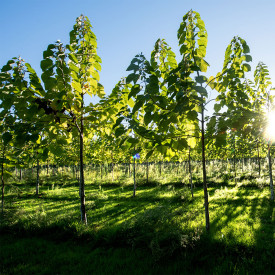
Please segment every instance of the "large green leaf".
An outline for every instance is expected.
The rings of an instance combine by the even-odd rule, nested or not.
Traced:
[[[207,70],[209,66],[209,65],[204,59],[200,59],[200,61],[198,65],[200,68],[201,72],[207,72]]]
[[[53,53],[54,54],[52,50],[55,49],[55,45],[54,44],[50,44],[47,49],[47,50],[43,52],[43,58],[45,59],[49,57],[53,57]]]
[[[2,140],[3,140],[5,145],[7,145],[12,139],[13,135],[9,132],[4,132],[6,133],[2,134]]]
[[[194,110],[190,111],[187,113],[188,120],[189,119],[193,121],[197,119],[197,117],[198,113]]]
[[[175,141],[176,142],[176,146],[178,150],[182,151],[184,149],[188,147],[188,143],[187,143],[186,139],[181,138]]]
[[[139,70],[139,66],[133,63],[131,63],[126,70],[127,71],[132,71],[130,70],[137,71]]]
[[[197,83],[202,83],[200,84],[207,82],[207,78],[204,76],[198,76],[195,78]]]
[[[43,71],[47,70],[47,69],[52,67],[53,65],[53,61],[51,59],[47,58],[47,59],[42,60],[40,66]]]
[[[126,131],[124,127],[122,126],[118,128],[117,128],[115,132],[115,136],[118,137],[119,137],[125,133]]]
[[[132,144],[136,144],[140,142],[139,141],[137,138],[129,137],[128,140],[128,142]]]
[[[132,81],[135,85],[136,83],[139,79],[140,76],[138,74],[132,73],[130,74],[126,77],[126,83],[131,83]]]
[[[214,108],[215,112],[219,112],[222,106],[221,104],[216,103],[214,106]]]
[[[206,97],[207,97],[208,94],[206,89],[204,87],[200,86],[195,86],[195,89],[201,96]]]
[[[153,150],[150,150],[146,155],[145,159],[147,160],[151,157],[154,152],[154,148]]]
[[[132,98],[130,97],[134,97],[140,92],[141,88],[140,85],[136,84],[137,85],[132,86],[131,90],[128,96],[128,99]]]
[[[69,68],[77,74],[78,74],[80,69],[73,63],[71,61],[69,64]]]
[[[97,86],[97,92],[96,93],[99,98],[103,98],[105,95],[104,86],[102,84],[98,83]]]
[[[144,116],[144,123],[147,125],[152,121],[154,117],[151,113],[152,112],[146,112]]]
[[[252,58],[251,55],[245,55],[245,61],[248,62],[252,62]]]
[[[116,122],[113,127],[114,128],[115,128],[119,125],[121,124],[121,123],[124,119],[124,117],[119,117],[116,121]]]
[[[138,100],[137,102],[136,100],[135,106],[134,106],[132,111],[134,115],[141,107],[142,107],[144,103],[143,100]]]
[[[251,71],[251,66],[249,64],[245,63],[244,65],[243,63],[244,71],[247,72]]]
[[[1,72],[7,72],[11,70],[12,69],[12,65],[16,62],[13,60],[9,60],[6,65],[3,66],[1,70]]]
[[[75,54],[71,52],[71,53],[68,54],[70,60],[75,63],[78,64],[78,60]]]
[[[72,86],[77,92],[82,93],[82,88],[80,83],[75,81],[73,81],[72,84]]]

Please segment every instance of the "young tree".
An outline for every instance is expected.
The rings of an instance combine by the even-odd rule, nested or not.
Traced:
[[[127,77],[135,80],[144,77],[140,73],[143,67],[148,75],[146,79],[146,86],[143,94],[139,94],[132,112],[135,113],[142,105],[145,113],[144,121],[147,126],[151,123],[151,129],[147,129],[136,121],[132,119],[132,127],[138,134],[153,141],[156,149],[160,151],[166,157],[172,157],[176,151],[181,151],[197,143],[191,138],[200,136],[202,152],[203,172],[204,199],[205,211],[206,229],[209,230],[210,226],[208,204],[208,198],[206,178],[204,133],[205,121],[204,113],[207,94],[207,90],[201,85],[208,80],[199,72],[206,72],[208,64],[204,59],[206,53],[207,35],[204,24],[197,12],[190,11],[183,17],[183,21],[178,31],[178,36],[182,60],[178,65],[175,56],[175,55],[164,40],[158,40],[155,45],[155,48],[151,55],[151,62],[145,61],[141,61],[136,57],[128,68],[135,71]],[[141,88],[135,86],[129,96],[135,95],[141,91]],[[197,119],[200,112],[202,119]],[[196,72],[195,80],[193,76]],[[139,77],[134,77],[134,75],[139,75]],[[201,124],[199,130],[199,120]]]
[[[236,183],[236,171],[235,167],[236,153],[236,141],[241,132],[249,125],[250,119],[253,115],[251,102],[249,93],[246,88],[247,84],[245,78],[245,72],[250,71],[250,66],[247,62],[253,61],[249,53],[250,51],[246,41],[239,37],[234,37],[226,49],[224,62],[222,71],[217,74],[216,78],[211,78],[211,82],[210,84],[211,88],[215,88],[219,93],[216,99],[217,102],[214,107],[214,114],[211,118],[208,125],[209,133],[214,134],[214,139],[217,146],[225,146],[230,139],[233,155],[232,153],[234,167],[235,181]]]
[[[66,46],[68,52],[59,41],[55,45],[50,45],[43,55],[45,59],[40,63],[43,70],[42,79],[44,82],[48,97],[45,98],[51,100],[51,106],[53,110],[57,110],[61,117],[56,116],[56,120],[62,125],[67,124],[67,129],[71,132],[73,136],[79,135],[79,154],[80,180],[79,189],[81,209],[81,221],[87,225],[87,219],[85,205],[85,191],[84,168],[84,139],[92,129],[96,129],[99,123],[98,104],[85,106],[84,95],[103,97],[104,93],[103,88],[99,82],[99,72],[101,69],[101,60],[97,53],[97,43],[95,34],[91,30],[92,27],[88,18],[82,15],[76,19],[76,23],[70,33],[70,44]]]
[[[0,75],[0,115],[1,121],[0,130],[2,134],[2,159],[1,163],[2,177],[2,208],[3,210],[4,196],[4,164],[8,162],[7,153],[12,144],[15,147],[22,147],[29,142],[35,142],[38,138],[39,125],[36,125],[34,122],[37,117],[31,104],[32,101],[35,95],[30,91],[28,83],[26,80],[26,68],[24,60],[20,58],[14,58],[8,61],[7,64],[2,67]]]
[[[254,75],[257,93],[259,98],[259,104],[258,111],[260,111],[258,115],[260,120],[265,121],[264,126],[265,124],[264,133],[265,136],[268,140],[268,151],[267,153],[269,169],[270,189],[270,196],[271,200],[274,200],[274,189],[273,185],[272,166],[272,161],[270,152],[272,143],[274,138],[268,130],[269,123],[274,123],[274,121],[269,121],[272,110],[273,97],[270,95],[271,85],[272,84],[270,80],[269,73],[267,67],[263,62],[259,62],[256,68]]]

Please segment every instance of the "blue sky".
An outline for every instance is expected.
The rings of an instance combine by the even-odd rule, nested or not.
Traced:
[[[2,0],[0,5],[0,35],[1,39],[0,48],[0,68],[11,58],[20,55],[40,74],[40,62],[42,58],[42,54],[49,44],[59,39],[64,43],[69,43],[69,33],[77,17],[81,14],[87,15],[93,26],[93,32],[97,35],[99,49],[98,53],[102,60],[101,82],[104,86],[106,93],[110,92],[120,78],[127,75],[126,69],[133,57],[138,53],[142,52],[149,58],[155,42],[159,38],[164,38],[174,51],[178,53],[177,31],[182,20],[183,15],[191,9],[199,12],[205,23],[208,34],[208,43],[206,60],[211,64],[207,76],[215,75],[222,67],[226,47],[236,34],[246,40],[250,48],[253,60],[252,67],[253,72],[259,61],[263,61],[269,68],[274,87],[275,85],[275,18],[274,14],[275,8],[275,1],[271,0],[233,0],[229,1],[203,0],[137,0],[80,0],[76,1],[68,0]]]

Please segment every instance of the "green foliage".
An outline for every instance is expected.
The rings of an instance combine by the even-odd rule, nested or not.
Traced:
[[[226,137],[232,133],[238,135],[246,129],[251,122],[253,115],[253,107],[247,80],[245,80],[245,73],[250,71],[250,66],[247,62],[253,61],[248,51],[250,51],[246,41],[239,37],[234,37],[226,49],[224,62],[223,66],[223,70],[214,77],[210,78],[211,83],[211,87],[219,92],[214,109],[215,112],[213,117],[209,122],[207,126],[209,135],[211,134],[214,138],[208,141],[217,147],[221,148],[227,146]]]
[[[207,36],[203,22],[200,18],[198,13],[190,11],[184,18],[178,33],[179,42],[183,59],[178,65],[175,54],[164,40],[158,39],[152,52],[150,62],[146,60],[143,55],[139,55],[134,58],[127,70],[135,70],[129,76],[128,81],[134,80],[132,90],[128,97],[136,97],[135,105],[132,111],[132,115],[137,115],[136,112],[139,111],[139,119],[132,119],[130,123],[131,127],[137,134],[150,140],[153,146],[152,150],[157,150],[167,159],[171,159],[178,150],[182,150],[187,148],[188,144],[187,140],[194,137],[198,137],[198,129],[199,131],[197,116],[199,110],[197,106],[201,101],[200,98],[207,96],[207,90],[201,86],[197,86],[196,83],[204,83],[207,79],[203,76],[198,76],[195,81],[191,78],[191,74],[195,71],[201,71],[197,64],[203,68],[202,72],[207,70],[203,67],[206,63],[203,59],[205,53],[207,41]],[[140,79],[141,83],[137,86],[137,79]],[[134,74],[139,76],[134,78]],[[193,140],[190,144],[194,145]]]
[[[129,75],[119,81],[108,97],[104,97],[104,90],[100,82],[101,59],[97,54],[97,41],[89,19],[82,15],[78,17],[70,35],[70,41],[67,46],[58,41],[49,45],[43,53],[43,59],[40,64],[42,71],[41,79],[33,68],[20,57],[11,59],[2,67],[0,75],[0,102],[1,162],[5,164],[4,174],[9,175],[12,166],[27,166],[29,161],[34,158],[44,162],[50,158],[68,165],[80,163],[81,169],[81,194],[84,199],[84,182],[83,163],[93,162],[102,165],[107,162],[112,164],[122,162],[131,162],[130,157],[139,151],[142,160],[156,159],[181,161],[186,159],[190,150],[196,159],[203,161],[203,171],[204,197],[208,196],[206,180],[205,153],[210,158],[235,158],[251,154],[252,145],[256,140],[258,159],[267,152],[262,138],[266,122],[264,115],[265,108],[271,109],[273,100],[269,92],[271,83],[267,67],[263,62],[259,63],[254,74],[254,82],[245,79],[245,74],[252,69],[249,64],[252,60],[247,42],[239,37],[234,37],[226,49],[222,72],[208,79],[204,74],[209,65],[205,60],[208,39],[205,25],[199,14],[191,10],[184,16],[178,32],[180,59],[172,50],[164,39],[158,39],[148,61],[142,53],[135,56],[128,68]],[[139,243],[138,234],[146,235],[147,231],[152,233],[145,242],[156,259],[171,255],[178,249],[182,248],[181,239],[185,243],[190,241],[190,234],[186,238],[180,223],[175,218],[173,209],[165,208],[161,205],[131,220],[124,229],[131,234],[132,245]],[[208,94],[208,86],[219,91],[212,118],[204,117]],[[93,209],[100,205],[100,201],[110,198],[104,191],[96,194],[90,205]],[[188,201],[185,194],[173,191],[166,201]],[[42,210],[33,218],[37,220],[35,227],[45,223],[45,227],[50,226]],[[86,106],[83,98],[87,95],[101,98],[99,103]],[[224,174],[221,178],[223,182],[229,182],[232,176],[232,172]],[[31,217],[26,217],[21,223],[32,227]],[[164,196],[159,189],[156,202],[161,201]],[[202,178],[194,173],[197,184],[201,184]],[[112,172],[112,181],[118,183]],[[53,195],[59,197],[61,189]],[[205,133],[205,123],[207,119],[208,123]],[[127,185],[130,179],[125,176]],[[161,220],[162,215],[169,218]],[[205,148],[205,135],[207,140]],[[171,243],[172,247],[166,244]]]
[[[206,54],[207,42],[207,33],[205,27],[205,25],[198,12],[190,10],[183,18],[183,22],[182,22],[178,31],[178,37],[180,49],[180,52],[183,57],[181,64],[183,70],[191,72],[197,71],[206,72],[209,65],[204,59]]]

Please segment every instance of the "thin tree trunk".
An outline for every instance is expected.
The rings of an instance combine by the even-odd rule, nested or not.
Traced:
[[[2,162],[1,169],[1,173],[2,189],[2,205],[1,203],[2,209],[2,213],[3,215],[4,207],[4,190],[5,186],[4,177],[4,167],[5,151],[5,146],[3,149]]]
[[[112,161],[111,165],[112,173],[112,182],[114,182],[114,165],[113,156],[113,152],[111,152],[111,157]]]
[[[49,160],[47,158],[47,176],[49,173]]]
[[[83,116],[81,113],[80,126],[80,165],[79,169],[80,175],[79,187],[80,201],[81,207],[80,205],[81,215],[81,221],[85,224],[87,224],[87,219],[85,205],[85,188],[84,173],[83,154],[83,134],[84,130],[83,121]]]
[[[22,168],[20,166],[20,171],[19,178],[21,182],[22,180]]]
[[[39,193],[39,164],[38,151],[37,153],[37,172],[36,187],[36,195],[40,194]]]
[[[190,146],[189,149],[189,180],[191,188],[191,189],[192,199],[193,197],[193,187],[192,176],[192,172],[191,161]]]
[[[135,197],[136,191],[136,185],[135,170],[135,159],[134,157],[133,164],[133,172],[134,182],[133,197]]]
[[[237,184],[236,173],[236,150],[235,146],[236,148],[235,143],[235,134],[234,137],[234,154],[233,158],[234,172],[234,176],[235,186]]]
[[[76,166],[76,178],[79,184],[80,184],[80,166],[79,162]]]
[[[204,107],[202,102],[201,107],[201,134],[202,152],[202,156],[203,174],[203,179],[204,197],[205,216],[206,226],[206,230],[209,231],[210,229],[209,209],[208,194],[207,186],[206,171],[205,152],[205,143],[204,122],[205,124],[204,117]]]
[[[205,216],[206,226],[206,230],[209,231],[210,229],[209,209],[208,194],[207,185],[206,170],[205,151],[205,134],[204,129],[205,127],[204,122],[205,124],[204,111],[204,105],[203,96],[201,96],[201,105],[200,103],[201,111],[201,136],[202,154],[202,158],[203,174],[203,178],[204,198]],[[195,64],[196,64],[195,58],[193,52],[193,56]],[[197,70],[197,74],[199,77],[199,73]],[[200,84],[201,86],[202,88],[202,84]]]
[[[270,142],[268,145],[268,154],[269,170],[270,186],[270,198],[273,202],[274,200],[274,190],[273,183],[272,168],[272,161],[270,153]]]
[[[257,141],[257,150],[258,164],[258,169],[259,177],[261,174],[261,163],[259,149],[259,145]]]
[[[147,160],[146,165],[146,181],[148,185],[149,179],[149,164]]]
[[[113,160],[111,164],[112,174],[112,182],[114,182],[114,165]]]
[[[79,174],[78,172],[79,168],[78,170],[79,166],[77,165],[75,165],[75,173],[76,179],[78,182],[79,184]]]
[[[126,177],[128,173],[128,169],[127,164],[123,163],[123,166],[125,175]]]

